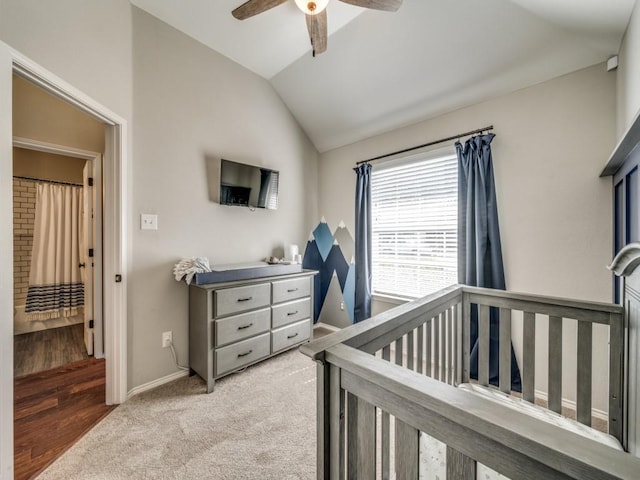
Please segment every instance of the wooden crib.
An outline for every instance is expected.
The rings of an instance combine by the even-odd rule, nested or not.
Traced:
[[[439,292],[403,305],[301,347],[302,352],[317,361],[318,478],[367,480],[379,478],[419,479],[421,431],[446,444],[446,478],[451,479],[475,479],[477,462],[510,478],[581,479],[640,478],[640,459],[628,454],[458,388],[457,384],[469,382],[470,340],[470,314],[473,303],[478,306],[479,350],[478,385],[489,385],[489,307],[500,308],[500,363],[499,390],[511,393],[510,366],[512,314],[522,318],[522,401],[534,402],[536,389],[535,356],[548,351],[549,368],[546,374],[548,409],[561,414],[563,398],[562,368],[557,368],[563,356],[563,322],[577,322],[575,419],[585,425],[592,425],[592,363],[594,325],[601,325],[608,330],[608,431],[625,447],[625,317],[623,308],[619,305],[569,300],[462,286],[452,286]],[[545,349],[535,341],[540,322],[549,323]]]

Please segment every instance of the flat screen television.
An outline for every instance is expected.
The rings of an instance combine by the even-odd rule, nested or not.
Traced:
[[[220,174],[220,205],[243,206],[255,208],[277,209],[278,203],[279,172],[271,169],[244,164],[228,160],[221,159]]]

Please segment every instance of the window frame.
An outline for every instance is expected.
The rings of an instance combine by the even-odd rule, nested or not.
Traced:
[[[408,166],[439,159],[447,157],[451,157],[456,169],[456,175],[453,183],[456,189],[455,198],[456,202],[455,213],[456,255],[455,253],[456,264],[453,270],[454,276],[456,277],[452,284],[457,283],[457,240],[458,224],[457,220],[458,216],[457,191],[458,176],[457,157],[456,150],[454,145],[423,151],[409,155],[398,157],[375,164],[372,170],[372,281],[372,295],[373,299],[382,301],[393,304],[402,304],[421,297],[397,292],[376,291],[374,288],[376,271],[373,246],[374,240],[375,210],[373,189],[375,185],[374,176],[383,171],[395,168]]]

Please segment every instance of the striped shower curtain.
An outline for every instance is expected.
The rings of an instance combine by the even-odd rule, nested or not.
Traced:
[[[82,187],[44,183],[39,183],[37,187],[34,232],[29,282],[25,311],[28,320],[43,320],[78,315],[78,307],[84,305],[84,288],[80,270],[82,234]]]

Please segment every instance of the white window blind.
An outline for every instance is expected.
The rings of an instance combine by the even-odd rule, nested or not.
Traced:
[[[425,158],[424,156],[409,164],[387,168],[373,169],[371,183],[372,205],[372,288],[374,294],[411,298],[421,297],[457,282],[457,159],[454,153],[447,153],[436,157]]]

